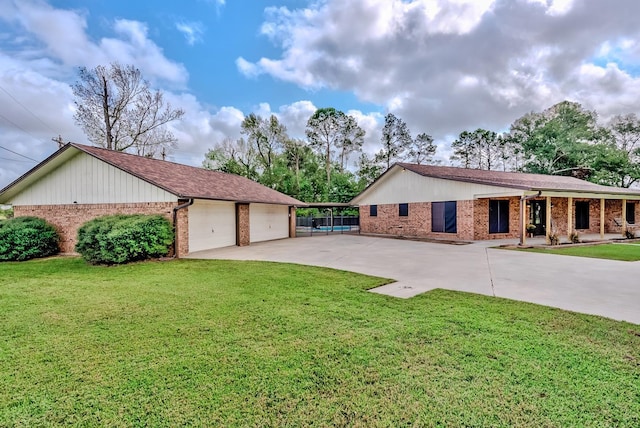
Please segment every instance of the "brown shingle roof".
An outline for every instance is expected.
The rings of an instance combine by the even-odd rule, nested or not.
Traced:
[[[619,188],[599,185],[572,177],[512,172],[492,171],[428,165],[421,165],[405,163],[397,163],[398,166],[424,176],[466,182],[535,191],[544,190],[604,193],[615,194],[640,194],[640,191],[626,188]]]
[[[296,206],[305,206],[303,202],[244,177],[166,161],[142,157],[131,154],[71,143],[70,145],[75,148],[171,193],[181,198],[192,198],[274,204]]]

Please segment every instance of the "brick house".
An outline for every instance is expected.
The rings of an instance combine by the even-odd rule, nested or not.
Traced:
[[[12,204],[15,216],[35,216],[43,218],[57,227],[61,238],[61,252],[74,252],[78,228],[85,222],[99,216],[114,214],[160,214],[173,222],[176,233],[175,253],[179,257],[195,251],[234,245],[244,246],[254,242],[291,237],[295,236],[295,207],[306,205],[295,199],[243,177],[84,145],[69,143],[12,183],[0,191],[0,204]]]
[[[402,163],[396,163],[351,201],[352,205],[359,206],[361,232],[366,233],[465,240],[478,240],[520,238],[523,244],[526,239],[525,227],[531,223],[535,227],[534,234],[548,237],[552,233],[569,237],[572,232],[597,234],[622,233],[640,218],[640,190],[601,186],[571,177],[480,170]]]

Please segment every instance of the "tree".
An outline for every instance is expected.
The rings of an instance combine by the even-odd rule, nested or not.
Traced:
[[[357,174],[360,190],[364,190],[364,188],[373,182],[377,178],[378,178],[383,171],[383,167],[380,162],[378,162],[374,159],[370,158],[366,153],[361,153],[360,157],[357,163],[358,171],[357,169]]]
[[[599,145],[609,143],[608,132],[597,125],[597,114],[593,111],[586,110],[578,103],[564,101],[540,113],[530,113],[515,121],[511,128],[511,133],[521,143],[524,156],[523,171],[551,175],[566,175],[588,180],[595,172],[594,164],[600,157],[614,153],[609,150],[603,150]]]
[[[437,148],[433,141],[433,137],[425,133],[419,133],[414,140],[413,138],[408,148],[408,160],[413,163],[420,164],[427,164],[433,162],[433,158],[436,152]]]
[[[79,70],[79,80],[72,87],[77,109],[74,118],[89,140],[94,144],[112,150],[120,151],[135,150],[138,155],[152,156],[157,152],[173,146],[177,141],[171,132],[165,128],[167,124],[184,116],[184,110],[171,108],[170,104],[165,102],[160,91],[152,92],[147,81],[143,79],[139,70],[132,65],[123,66],[118,63],[112,63],[107,67],[101,65],[91,69],[82,66]]]
[[[376,160],[380,161],[386,164],[386,170],[390,167],[392,162],[404,159],[405,154],[412,141],[411,135],[405,122],[391,113],[388,113],[385,117],[385,124],[383,128],[381,141],[382,145],[382,149],[376,154]]]
[[[247,136],[249,142],[253,147],[263,170],[261,183],[269,186],[273,185],[276,179],[273,174],[273,168],[276,156],[282,152],[286,140],[288,139],[285,126],[280,123],[275,115],[271,115],[267,120],[251,112],[243,121],[241,125],[241,133]]]
[[[635,114],[629,114],[625,115],[616,115],[610,122],[608,126],[613,142],[626,159],[626,164],[619,172],[617,184],[622,187],[629,187],[640,180],[640,121]]]
[[[495,132],[479,128],[472,132],[465,131],[461,133],[458,139],[452,143],[453,154],[450,159],[454,162],[458,162],[465,168],[469,168],[489,170],[499,169],[501,163],[504,158],[503,145],[503,140],[499,138]],[[507,168],[502,165],[503,170]]]
[[[259,177],[257,170],[257,160],[254,148],[242,138],[239,139],[234,142],[229,138],[225,138],[221,143],[217,144],[205,154],[205,159],[203,162],[203,168],[240,175],[257,181]]]
[[[331,167],[336,150],[340,150],[341,168],[343,168],[346,155],[357,148],[362,146],[364,131],[357,124],[354,118],[334,108],[321,108],[316,110],[312,116],[307,120],[306,133],[307,137],[312,148],[316,149],[318,153],[324,161],[327,184],[327,193],[331,185]]]
[[[364,142],[365,131],[360,127],[358,125],[355,119],[351,116],[346,116],[344,120],[342,134],[340,139],[338,142],[338,147],[340,150],[340,171],[345,172],[345,164],[348,157],[351,153],[361,150]]]

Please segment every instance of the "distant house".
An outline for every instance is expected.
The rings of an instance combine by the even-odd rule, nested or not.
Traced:
[[[570,177],[480,170],[402,163],[394,165],[361,193],[353,199],[352,204],[360,207],[360,232],[367,233],[468,240],[480,240],[525,237],[525,227],[531,223],[535,229],[534,234],[547,236],[552,232],[567,236],[575,231],[598,234],[623,233],[626,226],[640,220],[640,191],[598,185]]]
[[[61,252],[74,252],[78,228],[86,221],[99,216],[119,213],[126,214],[159,214],[173,221],[176,232],[175,252],[179,257],[195,251],[235,245],[243,246],[255,242],[291,237],[295,236],[295,207],[306,205],[295,199],[243,177],[79,144],[69,143],[21,177],[0,191],[0,204],[12,204],[15,217],[30,215],[44,218],[56,226],[61,236]]]

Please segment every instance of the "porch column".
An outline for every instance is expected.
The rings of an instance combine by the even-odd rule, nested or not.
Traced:
[[[571,240],[571,236],[573,232],[573,198],[568,196],[567,222],[567,236],[569,240],[570,242]]]
[[[622,213],[621,217],[622,225],[622,236],[626,236],[627,227],[626,210],[626,199],[622,199]]]
[[[601,197],[600,202],[600,235],[601,239],[604,239],[604,233],[605,227],[604,229],[605,223],[605,199]]]
[[[520,199],[520,244],[525,246],[526,242],[526,226],[527,222],[526,207],[526,201],[523,195]]]
[[[546,200],[546,244],[550,246],[551,220],[551,197],[547,195]]]

